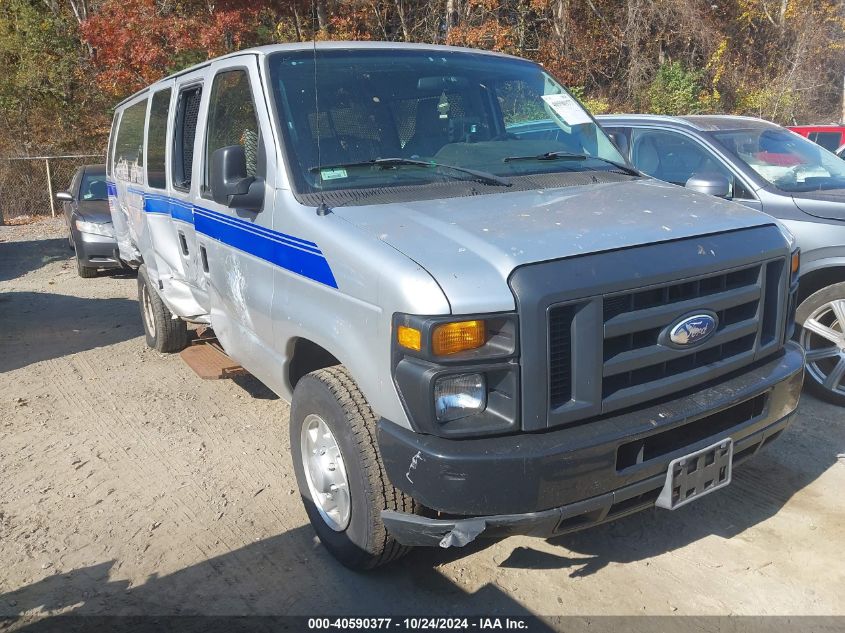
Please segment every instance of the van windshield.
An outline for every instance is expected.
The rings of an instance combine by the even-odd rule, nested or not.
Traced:
[[[628,164],[602,130],[575,99],[537,64],[517,59],[465,52],[418,49],[318,50],[315,57],[314,51],[279,52],[268,57],[272,89],[296,188],[300,193],[427,184],[464,180],[495,187],[522,175],[570,172],[625,171]]]

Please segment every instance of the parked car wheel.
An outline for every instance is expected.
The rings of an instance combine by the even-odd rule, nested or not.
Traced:
[[[415,502],[391,485],[386,477],[376,439],[376,418],[358,387],[345,368],[338,366],[311,372],[299,380],[293,394],[290,418],[290,441],[295,473],[300,493],[311,523],[324,546],[343,564],[353,569],[371,569],[401,557],[411,549],[397,543],[387,531],[381,519],[381,510],[388,509],[409,512],[417,511]]]
[[[845,282],[828,286],[811,295],[797,308],[796,321],[801,327],[799,339],[806,352],[806,372],[808,389],[818,396],[830,402],[845,406]]]
[[[150,280],[146,268],[143,264],[138,270],[138,287],[139,305],[144,326],[146,342],[148,346],[161,352],[168,353],[178,352],[187,345],[187,325],[185,321],[173,317],[172,313],[162,301]]]
[[[77,255],[76,260],[77,269],[79,277],[84,278],[93,278],[97,276],[97,270],[96,268],[84,266]]]

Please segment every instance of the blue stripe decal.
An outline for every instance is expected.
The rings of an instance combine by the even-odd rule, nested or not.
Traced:
[[[241,226],[217,220],[208,210],[195,207],[194,214],[196,230],[214,239],[290,271],[334,288],[338,287],[327,261],[320,251],[314,252],[295,247],[285,242],[248,230]]]
[[[285,245],[319,254],[320,250],[315,243],[274,231],[234,217],[225,215],[211,210],[198,207],[194,207],[195,213],[198,209],[208,216],[213,220],[246,230],[255,234],[261,237],[265,237],[279,242]]]
[[[140,189],[128,188],[127,192],[143,196],[143,208],[146,213],[161,215],[170,215],[173,219],[195,225],[196,231],[225,244],[297,274],[334,288],[338,287],[328,262],[316,243],[269,229],[235,217],[193,205],[187,202],[164,195],[147,193]],[[116,195],[116,184],[107,182],[109,195]]]
[[[144,211],[148,213],[171,215],[171,206],[168,201],[157,199],[149,198],[145,196],[144,201]]]

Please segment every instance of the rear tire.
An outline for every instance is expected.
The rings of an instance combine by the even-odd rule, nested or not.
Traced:
[[[807,353],[805,384],[810,392],[820,398],[837,405],[845,406],[845,281],[825,287],[811,295],[801,303],[796,312],[796,322],[799,327],[798,338]]]
[[[387,531],[381,518],[381,511],[386,509],[415,513],[418,507],[413,499],[392,486],[385,473],[376,438],[376,418],[348,371],[341,365],[311,372],[299,380],[293,394],[290,418],[290,444],[296,478],[305,508],[314,529],[324,546],[343,564],[351,569],[368,570],[398,559],[412,549],[398,543]]]
[[[138,292],[142,321],[144,325],[146,342],[149,347],[164,353],[172,353],[180,351],[186,347],[188,339],[187,334],[187,323],[181,319],[173,318],[173,314],[162,301],[153,285],[150,281],[146,267],[142,265],[138,270]]]

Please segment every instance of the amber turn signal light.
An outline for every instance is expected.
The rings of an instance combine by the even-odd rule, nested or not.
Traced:
[[[486,323],[482,320],[474,320],[437,325],[434,329],[432,335],[432,349],[434,354],[440,356],[453,354],[463,351],[479,348],[486,343]]]
[[[399,345],[405,348],[417,351],[421,351],[421,332],[414,328],[401,325],[397,329],[397,341]]]

